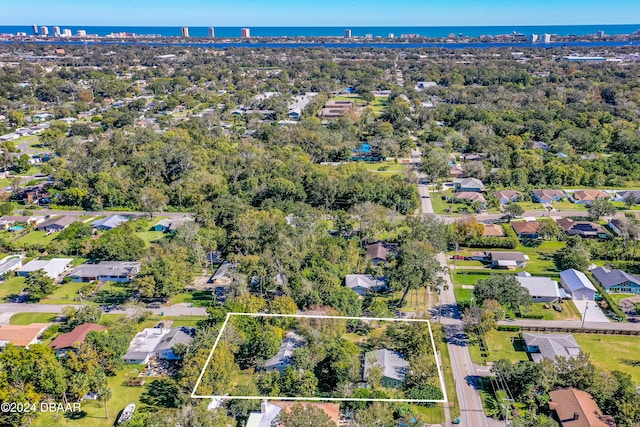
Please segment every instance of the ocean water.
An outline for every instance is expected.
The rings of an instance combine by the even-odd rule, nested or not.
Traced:
[[[473,37],[516,33],[529,34],[554,34],[560,36],[576,35],[581,36],[596,33],[601,30],[609,35],[630,34],[640,29],[640,24],[631,24],[627,25],[583,25],[561,26],[495,26],[401,27],[251,27],[251,37],[342,37],[346,28],[351,29],[353,36],[363,37],[367,34],[384,37],[392,33],[397,37],[403,34],[417,34],[428,37],[446,37],[451,34]],[[57,25],[62,29],[69,28],[75,36],[78,29],[86,30],[87,34],[103,36],[113,33],[123,32],[144,35],[181,36],[181,27],[134,27],[112,26],[69,26]],[[241,27],[218,27],[214,26],[216,38],[233,38],[240,37]],[[0,26],[0,34],[15,34],[21,31],[32,35],[32,28],[30,24],[20,26]],[[208,37],[208,27],[189,27],[189,33],[191,37]],[[49,27],[49,34],[52,35],[54,23],[50,24],[36,23],[39,27],[45,25]]]

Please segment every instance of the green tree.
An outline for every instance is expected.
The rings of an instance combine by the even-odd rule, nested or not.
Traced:
[[[141,190],[140,195],[140,205],[149,215],[152,219],[154,212],[158,212],[165,208],[168,201],[168,197],[160,190],[156,188],[150,187],[146,187]]]
[[[12,202],[2,202],[4,203],[0,203],[0,216],[2,216],[11,215],[16,208],[16,203]]]
[[[327,414],[321,409],[312,405],[297,404],[292,407],[290,411],[282,411],[280,418],[280,422],[283,427],[328,427],[335,426],[335,424]]]
[[[421,242],[407,242],[401,246],[399,255],[395,263],[391,264],[387,269],[387,276],[391,289],[404,291],[400,303],[404,303],[409,290],[424,287],[435,289],[445,286],[442,278],[440,274],[443,270],[435,256],[434,248],[430,244]]]
[[[511,202],[504,207],[504,212],[508,218],[509,222],[513,218],[519,217],[523,215],[524,211],[524,210],[521,205]]]
[[[186,287],[192,283],[193,277],[193,268],[188,258],[188,253],[185,247],[171,243],[167,244],[153,244],[142,259],[140,273],[134,281],[143,296],[149,297],[165,299],[184,291]]]
[[[358,419],[360,427],[393,427],[397,426],[397,422],[395,420],[391,409],[388,404],[380,402],[374,402],[373,404],[358,412]]]
[[[521,286],[514,276],[503,274],[495,274],[484,280],[479,280],[473,290],[473,294],[480,305],[489,300],[493,300],[497,301],[504,307],[511,309],[517,309],[520,307],[529,307],[533,301],[527,289]]]
[[[603,198],[599,198],[591,202],[588,209],[589,215],[592,220],[596,221],[600,219],[600,217],[615,214],[616,209],[612,202]]]
[[[554,254],[554,261],[559,270],[574,269],[581,271],[586,271],[590,264],[590,252],[579,237],[573,237],[568,239],[565,247],[561,249]]]
[[[432,182],[437,182],[439,178],[444,178],[448,176],[450,170],[449,161],[450,163],[450,158],[447,152],[442,149],[436,148],[423,153],[420,169],[427,177]]]
[[[30,274],[25,283],[25,290],[29,295],[29,300],[38,301],[50,295],[55,289],[54,280],[45,273],[44,270],[36,270]]]
[[[145,242],[139,237],[135,233],[130,223],[124,223],[119,226],[107,231],[97,239],[95,246],[92,251],[91,255],[100,260],[127,261],[134,261],[139,259],[145,250]]]

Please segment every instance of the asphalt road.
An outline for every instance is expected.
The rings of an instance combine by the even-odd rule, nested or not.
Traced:
[[[515,319],[511,320],[500,321],[499,324],[504,325],[511,325],[535,327],[568,328],[579,328],[589,330],[628,331],[640,331],[640,323],[616,322],[585,322],[583,328],[581,320],[559,320],[561,321],[550,320]]]

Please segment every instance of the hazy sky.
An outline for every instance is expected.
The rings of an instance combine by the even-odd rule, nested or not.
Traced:
[[[441,26],[610,24],[634,24],[640,21],[640,0],[616,0],[605,2],[601,0],[370,0],[132,0],[31,0],[27,1],[1,0],[0,25],[79,25],[218,26]]]

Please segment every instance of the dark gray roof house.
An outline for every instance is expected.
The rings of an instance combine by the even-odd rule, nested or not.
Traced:
[[[592,273],[594,277],[602,286],[607,292],[614,293],[627,293],[640,294],[640,276],[635,276],[618,269],[614,270],[610,270],[604,267],[599,267],[592,270]]]
[[[363,379],[367,382],[369,370],[376,365],[380,366],[382,370],[382,375],[381,384],[386,387],[399,387],[404,381],[405,377],[409,371],[409,362],[399,353],[386,349],[381,349],[372,351],[366,353],[364,360],[364,370]]]
[[[539,363],[542,359],[547,358],[552,360],[559,356],[571,358],[577,357],[582,350],[579,345],[571,334],[525,334],[523,336],[527,347],[527,351],[534,362]]]

